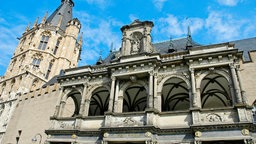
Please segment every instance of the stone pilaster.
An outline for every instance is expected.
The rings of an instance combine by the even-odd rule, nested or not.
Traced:
[[[82,115],[85,108],[85,101],[87,92],[87,88],[88,84],[86,83],[82,84],[84,85],[84,87],[82,95],[82,100],[81,101],[79,114]]]
[[[115,89],[116,77],[112,77],[111,89],[110,94],[109,104],[108,111],[111,112],[113,111],[113,102],[115,94]]]
[[[233,82],[235,91],[236,100],[237,104],[241,104],[242,103],[240,90],[239,85],[237,79],[236,71],[234,65],[235,64],[230,64],[230,68]]]

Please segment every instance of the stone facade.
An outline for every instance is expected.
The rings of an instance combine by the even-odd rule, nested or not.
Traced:
[[[5,75],[0,82],[1,101],[0,105],[1,143],[10,143],[28,144],[33,142],[37,143],[60,144],[126,144],[130,143],[143,144],[168,144],[173,143],[194,144],[211,144],[216,143],[239,144],[243,143],[250,144],[256,142],[255,128],[252,109],[255,102],[256,52],[250,50],[248,62],[244,60],[242,51],[246,51],[245,46],[252,45],[251,49],[255,49],[256,38],[211,45],[200,45],[193,41],[189,31],[187,38],[183,38],[154,44],[151,40],[151,31],[154,25],[152,21],[142,21],[136,20],[130,24],[122,27],[122,44],[119,51],[112,51],[107,58],[99,60],[96,65],[77,67],[77,62],[83,39],[77,40],[81,25],[78,19],[70,19],[65,25],[61,23],[65,16],[70,17],[68,11],[72,10],[74,4],[72,0],[62,0],[61,6],[57,10],[61,11],[63,15],[51,15],[48,19],[44,18],[41,24],[35,23],[34,28],[26,30],[17,48]],[[31,56],[25,58],[21,66],[13,66],[14,59],[24,54]],[[48,78],[45,77],[47,73],[47,64],[53,60],[54,64]],[[46,41],[40,38],[50,36],[44,50],[38,50],[39,44],[44,45]],[[39,67],[33,63],[32,55],[41,60]],[[38,85],[33,86],[34,78],[38,79]],[[33,32],[35,39],[27,41]],[[58,43],[58,53],[54,48]],[[67,9],[62,9],[64,5],[68,5]],[[60,74],[60,69],[66,69]]]

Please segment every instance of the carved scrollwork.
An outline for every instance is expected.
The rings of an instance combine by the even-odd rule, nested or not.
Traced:
[[[212,113],[210,115],[209,113],[206,117],[209,123],[210,122],[222,122],[223,120],[223,119],[220,115]]]

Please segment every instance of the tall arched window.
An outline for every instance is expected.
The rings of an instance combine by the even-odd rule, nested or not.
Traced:
[[[232,100],[230,92],[229,84],[227,80],[224,76],[217,74],[209,74],[202,80],[201,85],[201,98],[202,108],[214,108],[231,106],[232,104]]]
[[[104,88],[106,87],[102,87],[97,89],[92,93],[91,101],[90,99],[89,115],[90,116],[104,115],[104,111],[105,113],[108,109],[109,101],[109,97],[110,93],[109,93],[108,89]]]
[[[43,50],[45,50],[49,39],[49,36],[47,36],[43,35],[40,41],[40,43],[38,49]]]
[[[190,105],[189,96],[189,91],[187,85],[184,80],[183,80],[179,78],[171,78],[164,83],[162,91],[162,111],[168,111],[181,110],[185,110],[189,109]]]
[[[129,112],[144,111],[146,109],[147,105],[147,94],[146,90],[143,86],[139,85],[132,85],[125,90],[123,104],[123,112]]]

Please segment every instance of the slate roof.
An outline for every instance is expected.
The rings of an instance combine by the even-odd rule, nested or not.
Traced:
[[[250,38],[239,40],[234,41],[230,41],[230,43],[235,44],[235,49],[236,47],[239,51],[243,51],[243,55],[244,61],[248,61],[250,60],[248,52],[251,51],[255,51],[256,49],[256,37],[252,38]]]
[[[62,0],[62,2],[60,6],[52,13],[46,21],[46,23],[48,23],[52,26],[58,26],[61,16],[62,17],[61,26],[60,24],[60,29],[64,30],[65,32],[67,24],[71,19],[72,21],[72,8],[74,5],[73,1],[71,0]]]
[[[243,57],[244,61],[249,61],[250,59],[248,53],[250,51],[256,50],[256,37],[252,38],[250,38],[239,40],[231,41],[228,43],[235,44],[235,48],[239,50],[239,51],[243,51]],[[186,49],[187,42],[187,38],[179,38],[181,39],[176,39],[172,40],[172,46],[171,48],[175,50],[175,52],[185,51]],[[169,53],[168,50],[170,47],[170,40],[161,42],[155,43],[153,43],[153,48],[154,46],[155,50],[161,54],[165,54]],[[111,60],[115,58],[115,54],[118,52],[112,52],[103,60],[103,64],[107,64],[110,63]],[[193,47],[204,46],[194,41],[192,41],[192,49]]]

